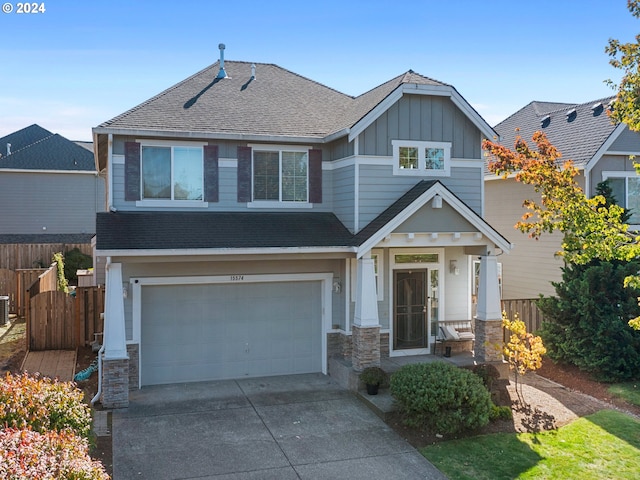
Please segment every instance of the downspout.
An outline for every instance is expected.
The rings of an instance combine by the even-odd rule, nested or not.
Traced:
[[[104,335],[103,338],[103,343],[101,347],[98,352],[98,388],[96,394],[90,402],[90,405],[93,406],[100,399],[102,387],[102,357],[104,353],[105,348]],[[106,258],[105,271],[111,262],[111,258],[110,256]],[[104,330],[104,322],[103,324],[103,332]],[[104,315],[104,312],[101,314]]]

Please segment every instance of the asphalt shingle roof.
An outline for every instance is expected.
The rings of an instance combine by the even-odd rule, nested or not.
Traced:
[[[412,83],[444,86],[445,84],[409,71],[357,97],[350,96],[273,64],[256,63],[256,78],[251,79],[251,62],[224,61],[225,70],[230,78],[216,80],[220,66],[217,62],[143,103],[104,123],[100,127],[147,130],[229,133],[239,134],[310,137],[320,138],[353,125],[402,83]]]
[[[0,146],[11,142],[11,154],[0,157],[0,169],[9,169],[81,171],[95,171],[94,157],[92,152],[57,134],[53,134],[35,124],[19,131],[6,136],[0,139]]]
[[[561,152],[563,161],[572,160],[577,167],[584,167],[611,134],[616,127],[611,121],[607,113],[608,104],[614,97],[610,97],[579,104],[574,104],[533,101],[494,127],[496,131],[500,136],[500,143],[512,149],[517,135],[521,136],[529,145],[533,147],[532,136],[535,131],[541,131],[545,133],[552,144]],[[602,104],[600,108],[592,109],[595,104]],[[567,115],[571,110],[575,110],[574,115]],[[549,117],[544,123],[542,120]]]
[[[30,244],[28,243],[39,244],[63,243],[70,244],[81,244],[90,243],[93,236],[93,234],[0,234],[0,244]]]
[[[98,213],[96,225],[98,250],[124,249],[177,249],[285,247],[314,247],[347,246],[351,244],[352,235],[333,213],[323,213],[221,212],[119,212],[115,213]]]

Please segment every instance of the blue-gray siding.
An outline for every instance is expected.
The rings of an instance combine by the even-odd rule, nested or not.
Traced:
[[[613,143],[609,149],[610,151],[631,152],[640,152],[640,133],[634,132],[626,128],[620,135]]]
[[[95,233],[96,212],[104,210],[105,201],[104,186],[104,179],[90,173],[54,173],[8,172],[0,169],[0,234],[46,234]]]
[[[452,157],[459,158],[477,159],[481,157],[480,145],[481,133],[473,124],[455,105],[448,97],[436,97],[417,95],[405,95],[378,118],[363,132],[359,136],[360,141],[359,154],[368,155],[392,156],[392,146],[391,141],[395,139],[404,140],[452,142]]]

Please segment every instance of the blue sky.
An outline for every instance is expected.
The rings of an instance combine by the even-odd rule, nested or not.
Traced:
[[[621,74],[609,66],[604,49],[610,37],[631,42],[640,30],[640,22],[626,10],[626,0],[486,0],[320,1],[208,1],[182,0],[173,2],[118,0],[67,1],[52,0],[44,2],[45,13],[17,14],[18,2],[10,1],[13,13],[0,13],[0,137],[34,123],[73,140],[91,140],[91,128],[123,112],[215,62],[219,57],[218,43],[226,43],[225,59],[273,63],[350,95],[358,95],[410,69],[454,86],[492,126],[533,100],[582,103],[614,94],[603,80],[619,80]]]

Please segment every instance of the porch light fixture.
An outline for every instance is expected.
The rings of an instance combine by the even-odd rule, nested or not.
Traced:
[[[432,208],[434,209],[438,209],[442,208],[442,197],[438,194],[437,194],[433,197],[432,202]]]
[[[458,267],[457,266],[457,260],[450,260],[450,266],[449,264],[450,269],[450,273],[454,275],[459,275],[460,271]]]

